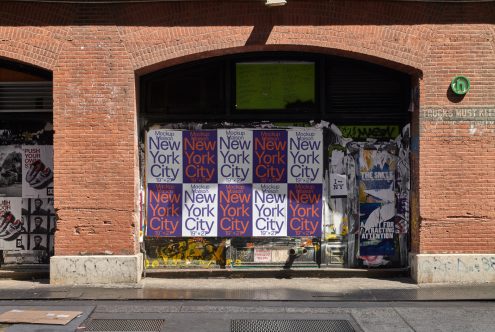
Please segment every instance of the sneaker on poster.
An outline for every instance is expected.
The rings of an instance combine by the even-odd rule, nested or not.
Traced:
[[[26,175],[26,180],[33,188],[37,189],[41,189],[47,187],[53,180],[53,173],[50,168],[46,167],[41,160],[37,160],[31,164],[28,171]]]

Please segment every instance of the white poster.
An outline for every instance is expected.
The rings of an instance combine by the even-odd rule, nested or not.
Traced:
[[[278,236],[287,236],[287,184],[268,183],[266,184],[253,184],[253,236],[267,237]]]
[[[321,130],[307,129],[294,130],[288,130],[288,183],[298,184],[313,183],[322,183],[323,179],[323,135]]]
[[[255,248],[254,251],[254,262],[257,263],[268,263],[272,262],[272,250],[270,249],[259,249]]]
[[[180,131],[164,130],[150,130],[147,134],[147,153],[146,174],[148,183],[183,183],[183,161],[182,132]]]
[[[22,197],[22,183],[23,179],[22,155],[23,153],[20,145],[7,145],[3,146],[0,146],[0,197]]]
[[[197,236],[206,237],[217,237],[218,201],[218,184],[183,184],[182,228],[182,236],[187,237],[193,237]]]
[[[23,151],[22,158],[22,197],[27,198],[44,198],[53,196],[53,146],[49,145],[25,145],[21,147]]]
[[[330,196],[333,197],[347,197],[347,178],[345,174],[341,174],[331,173],[330,176]]]
[[[0,197],[0,249],[5,250],[23,249],[18,247],[18,245],[22,246],[22,243],[19,244],[18,238],[21,238],[21,234],[27,233],[27,228],[26,221],[21,217],[22,205],[22,198],[18,197]]]
[[[239,129],[223,129],[218,131],[218,182],[222,184],[241,184],[252,183],[253,153],[252,145],[253,143],[253,132],[249,130]]]

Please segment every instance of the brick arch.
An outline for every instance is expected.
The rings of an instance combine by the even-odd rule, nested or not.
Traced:
[[[408,72],[421,70],[427,56],[434,31],[428,24],[415,24],[430,22],[436,11],[428,10],[421,4],[415,4],[407,7],[391,2],[378,6],[368,1],[342,2],[321,1],[310,2],[289,2],[286,7],[277,9],[268,9],[258,2],[202,3],[179,3],[157,4],[139,7],[131,5],[122,7],[116,15],[121,37],[131,58],[134,69],[138,71],[158,63],[164,63],[173,59],[190,57],[195,54],[213,54],[219,50],[227,52],[232,49],[247,50],[256,49],[262,50],[292,47],[293,51],[317,48],[318,52],[336,54],[383,64]]]
[[[358,53],[340,49],[325,48],[319,46],[297,45],[261,45],[257,46],[247,46],[218,49],[175,57],[147,65],[136,69],[137,76],[143,75],[165,68],[194,61],[221,56],[257,52],[283,51],[290,52],[303,52],[319,54],[333,55],[369,62],[412,75],[418,77],[422,77],[422,70],[409,64],[400,63],[368,54]]]
[[[6,2],[1,5],[2,13],[0,16],[0,57],[6,58],[13,61],[21,62],[48,70],[53,71],[56,65],[57,59],[70,29],[66,26],[74,13],[68,5],[56,4],[43,4],[36,6],[29,3],[24,3]]]
[[[11,61],[23,63],[32,66],[38,67],[49,71],[53,71],[57,61],[58,52],[51,53],[46,51],[43,46],[39,46],[40,40],[35,38],[37,40],[27,41],[12,40],[7,47],[0,47],[0,57]],[[40,42],[46,47],[56,44],[53,39],[46,38],[46,39]],[[0,30],[5,30],[5,28],[0,28]]]

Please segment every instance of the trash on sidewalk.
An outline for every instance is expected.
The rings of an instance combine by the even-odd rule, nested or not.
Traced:
[[[78,316],[83,313],[79,311],[62,311],[40,310],[22,310],[14,309],[1,314],[0,315],[0,323],[21,323],[40,324],[61,325],[65,325]]]

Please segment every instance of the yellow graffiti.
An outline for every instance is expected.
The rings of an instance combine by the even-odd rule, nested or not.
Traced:
[[[197,266],[205,268],[209,268],[216,265],[224,265],[225,260],[224,256],[225,246],[225,239],[216,244],[205,238],[192,238],[190,239],[183,239],[173,240],[169,243],[156,247],[154,252],[156,259],[152,262],[151,267],[156,268],[160,266],[171,266],[178,267]],[[149,267],[149,262],[147,262],[145,267]]]

